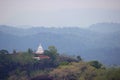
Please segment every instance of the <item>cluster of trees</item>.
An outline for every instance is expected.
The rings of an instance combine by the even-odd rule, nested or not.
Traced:
[[[50,57],[50,59],[37,60],[33,58],[35,54],[33,54],[33,50],[31,49],[26,50],[28,51],[22,52],[17,52],[14,50],[13,49],[13,53],[10,53],[6,50],[0,50],[0,80],[29,80],[34,78],[35,77],[42,75],[48,75],[49,72],[53,70],[53,69],[58,67],[59,65],[63,65],[67,63],[75,61],[77,62],[77,59],[71,57],[63,56],[58,53],[56,47],[52,46],[49,46],[47,51],[46,49],[44,53],[44,54]]]
[[[53,77],[53,80],[120,80],[120,68],[106,68],[101,65],[99,64],[101,63],[95,63],[98,61],[84,62],[80,61],[82,62],[73,62],[67,65],[61,66],[60,66],[52,71],[50,72],[50,76]]]
[[[60,55],[57,51],[56,47],[52,46],[49,46],[47,51],[46,49],[44,53],[44,54],[50,57],[50,59],[36,60],[32,57],[34,56],[33,51],[32,49],[29,49],[25,52],[17,52],[14,50],[13,49],[13,53],[10,53],[6,50],[0,50],[0,80],[120,80],[120,68],[105,68],[100,62],[96,61],[84,62],[81,58],[80,56],[73,57],[64,55]]]

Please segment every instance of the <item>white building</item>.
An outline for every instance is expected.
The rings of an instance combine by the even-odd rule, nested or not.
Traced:
[[[42,46],[40,45],[42,44],[40,44],[36,52],[34,53],[37,54],[44,54],[44,51]]]
[[[35,55],[33,58],[37,60],[45,59],[49,59],[51,57],[44,55],[44,50],[42,46],[40,45],[42,44],[40,44],[36,52],[34,53]]]

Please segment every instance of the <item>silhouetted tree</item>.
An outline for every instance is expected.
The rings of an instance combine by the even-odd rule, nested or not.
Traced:
[[[90,61],[89,64],[94,67],[98,69],[102,67],[102,64],[100,62],[96,61]]]
[[[16,54],[17,53],[15,49],[13,50],[13,54]]]
[[[32,54],[33,52],[33,50],[29,48],[28,49],[28,53]]]
[[[77,56],[77,60],[79,61],[83,61],[82,60],[81,56]]]
[[[10,53],[6,50],[2,49],[1,51],[0,49],[0,53],[5,54],[6,54]]]

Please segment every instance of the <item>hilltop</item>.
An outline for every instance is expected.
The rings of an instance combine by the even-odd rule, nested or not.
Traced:
[[[96,24],[92,25],[88,28],[71,27],[65,28],[53,28],[39,27],[35,27],[24,29],[22,28],[18,28],[10,26],[1,25],[0,28],[0,49],[6,49],[11,52],[12,52],[14,48],[15,50],[19,51],[23,51],[29,48],[32,48],[34,51],[40,42],[43,46],[46,50],[48,45],[54,45],[59,49],[57,50],[61,53],[72,55],[80,55],[82,56],[84,60],[98,60],[105,64],[110,65],[116,64],[118,65],[120,64],[119,60],[120,54],[120,32],[120,24],[116,23],[98,23],[100,24]]]

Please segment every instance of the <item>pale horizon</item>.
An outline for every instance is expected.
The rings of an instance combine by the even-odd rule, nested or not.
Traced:
[[[0,25],[5,25],[18,26],[18,27],[22,25],[31,26],[46,26],[53,27],[74,26],[83,27],[87,27],[93,24],[100,23],[120,23],[120,0],[89,0],[91,1],[85,0],[47,0],[10,0],[0,0]]]

